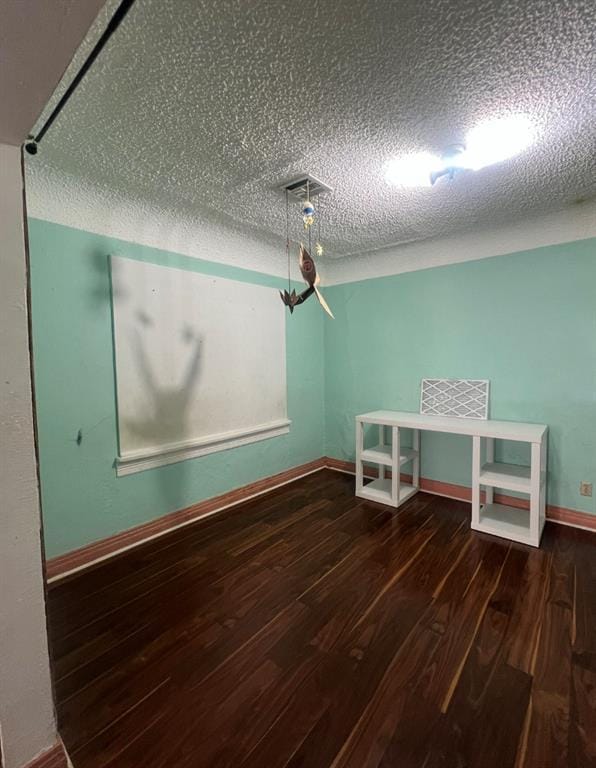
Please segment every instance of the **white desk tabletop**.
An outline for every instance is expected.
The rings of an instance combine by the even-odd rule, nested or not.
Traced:
[[[548,428],[546,425],[520,422],[472,419],[427,415],[412,412],[390,411],[374,411],[356,416],[356,419],[365,423],[380,424],[399,427],[466,435],[536,443],[540,443]]]

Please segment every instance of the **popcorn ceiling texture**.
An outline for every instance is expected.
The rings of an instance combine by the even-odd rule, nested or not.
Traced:
[[[277,184],[307,170],[335,188],[322,202],[327,257],[353,256],[389,246],[492,227],[559,210],[596,194],[596,87],[594,82],[596,5],[590,0],[515,2],[511,0],[339,1],[301,3],[294,0],[137,0],[124,22],[40,146],[40,154],[28,160],[28,181],[34,203],[32,213],[44,218],[43,197],[62,186],[65,205],[84,196],[90,203],[78,226],[94,231],[94,204],[102,210],[111,195],[125,197],[145,220],[176,220],[182,233],[200,222],[236,227],[240,237],[253,241],[263,237],[278,259],[285,227],[285,205]],[[385,184],[383,163],[394,155],[417,150],[437,151],[457,141],[478,121],[514,112],[530,115],[538,129],[537,143],[521,156],[429,189],[401,190]],[[111,0],[72,65],[75,71],[117,3]],[[293,236],[300,238],[299,214]]]

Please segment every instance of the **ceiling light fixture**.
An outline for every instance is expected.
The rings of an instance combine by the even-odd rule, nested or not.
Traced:
[[[507,117],[482,122],[470,131],[466,137],[466,161],[467,167],[473,170],[478,170],[487,166],[501,162],[522,152],[533,143],[535,136],[533,124],[528,118],[522,115]]]
[[[385,178],[391,184],[404,187],[431,186],[441,177],[446,176],[451,179],[462,170],[479,170],[487,166],[501,162],[520,153],[533,143],[535,136],[534,126],[526,116],[518,115],[481,122],[467,134],[465,145],[457,144],[447,147],[440,157],[425,151],[391,159],[385,166]]]
[[[387,163],[385,169],[385,177],[388,182],[395,185],[408,187],[427,186],[431,186],[431,173],[439,171],[442,167],[441,159],[427,152],[420,152],[394,158]]]

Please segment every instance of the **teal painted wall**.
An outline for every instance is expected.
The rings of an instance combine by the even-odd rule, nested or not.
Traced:
[[[316,458],[324,454],[323,349],[323,314],[313,301],[307,304],[287,322],[288,415],[292,422],[290,434],[118,479],[112,464],[117,454],[117,438],[109,280],[107,254],[115,253],[160,264],[278,287],[281,281],[266,275],[174,254],[33,219],[29,223],[34,363],[45,545],[48,558],[210,497]],[[79,428],[84,433],[80,447],[76,440]]]
[[[491,417],[549,424],[549,503],[596,514],[596,499],[579,496],[579,480],[596,481],[596,239],[327,288],[325,293],[337,319],[329,322],[315,302],[308,302],[287,323],[288,412],[293,424],[289,435],[118,479],[112,466],[117,453],[116,413],[107,254],[115,253],[161,264],[274,286],[280,283],[276,278],[138,245],[33,219],[29,223],[31,266],[33,344],[45,542],[49,558],[327,453],[337,458],[354,459],[354,415],[378,408],[417,410],[421,377],[474,377],[491,379]],[[469,486],[471,477],[471,444],[466,438],[426,434],[423,439],[423,476]],[[527,447],[508,443],[498,448],[498,457],[515,462],[528,462]],[[84,432],[81,446],[75,441],[79,428]]]
[[[549,424],[549,470],[548,503],[596,514],[596,499],[579,495],[580,480],[592,481],[596,490],[596,238],[481,260],[326,288],[325,293],[337,321],[325,324],[325,399],[327,455],[342,459],[354,460],[354,415],[376,409],[418,410],[420,381],[423,377],[486,378],[491,382],[490,417]],[[471,485],[471,440],[462,437],[426,434],[422,438],[422,476],[464,485]],[[504,444],[497,448],[497,456],[515,463],[529,463],[529,451],[518,444]]]

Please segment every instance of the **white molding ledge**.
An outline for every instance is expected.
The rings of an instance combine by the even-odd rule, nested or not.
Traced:
[[[123,476],[171,464],[217,452],[226,450],[286,434],[290,431],[291,420],[284,419],[248,429],[227,432],[196,440],[190,440],[146,450],[131,452],[118,456],[116,460],[116,471],[118,476]]]

